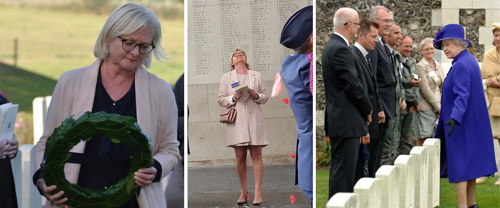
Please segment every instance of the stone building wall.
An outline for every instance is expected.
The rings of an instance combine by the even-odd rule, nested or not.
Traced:
[[[397,24],[401,26],[402,32],[409,34],[414,38],[414,51],[411,56],[418,61],[422,59],[416,50],[419,42],[423,39],[429,37],[434,37],[437,31],[445,24],[456,23],[463,25],[466,29],[466,38],[471,41],[472,45],[469,50],[477,59],[480,63],[482,61],[484,52],[491,48],[492,37],[491,26],[492,22],[500,22],[500,1],[496,0],[384,0],[356,0],[334,1],[316,0],[316,42],[317,46],[316,50],[317,56],[316,62],[317,90],[317,114],[317,133],[316,138],[319,140],[325,138],[324,127],[324,118],[325,100],[321,61],[322,52],[330,37],[333,32],[333,17],[336,10],[341,7],[351,7],[358,11],[360,18],[367,18],[372,7],[378,5],[382,5],[394,12],[394,19]],[[446,58],[442,52],[436,51],[435,59],[443,63],[443,69],[448,70],[451,60]]]

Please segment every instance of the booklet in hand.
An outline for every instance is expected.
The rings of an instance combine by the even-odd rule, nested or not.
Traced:
[[[246,98],[245,99],[249,97],[248,91],[249,89],[247,85],[241,85],[243,86],[238,86],[234,88],[236,92],[240,93],[239,92],[243,93],[242,94],[242,97]]]
[[[7,104],[0,105],[0,140],[7,139],[11,139],[13,136],[16,119],[18,108],[18,104],[17,104],[5,103]]]

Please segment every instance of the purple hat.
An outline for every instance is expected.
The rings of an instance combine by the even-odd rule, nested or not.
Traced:
[[[465,39],[465,33],[464,29],[461,25],[457,24],[449,24],[444,26],[441,30],[437,32],[436,36],[433,42],[436,49],[442,50],[442,41],[448,39],[458,39],[462,40],[466,42],[468,48],[471,44],[470,40]]]
[[[313,32],[313,7],[310,5],[301,9],[291,16],[285,24],[281,33],[280,43],[288,48],[295,49],[302,45]]]

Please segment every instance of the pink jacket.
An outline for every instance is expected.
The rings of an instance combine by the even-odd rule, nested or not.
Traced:
[[[267,146],[268,142],[266,134],[264,117],[261,105],[266,103],[268,99],[268,96],[264,87],[260,72],[248,70],[249,82],[247,85],[250,89],[254,89],[261,97],[254,101],[250,96],[246,99],[242,97],[240,100],[235,103],[235,108],[237,112],[235,123],[227,124],[226,137],[226,145],[230,147],[244,144],[253,145],[260,145]],[[234,70],[224,74],[221,80],[218,97],[218,102],[221,107],[227,107],[231,106],[229,99],[234,93],[235,91],[230,84],[238,82],[237,72]]]
[[[137,121],[143,132],[150,136],[151,140],[153,158],[157,160],[161,165],[162,169],[162,178],[174,169],[180,156],[178,151],[177,130],[177,109],[173,93],[169,84],[143,69],[139,68],[135,74],[136,107],[137,109]],[[52,133],[55,128],[61,124],[64,119],[71,115],[76,119],[82,114],[87,111],[92,111],[96,85],[98,69],[101,61],[97,59],[93,64],[77,69],[66,72],[62,74],[54,90],[46,119],[46,126],[43,134],[36,146],[36,153],[35,168],[39,169],[43,156],[47,139]],[[145,188],[141,189],[140,195],[137,198],[139,207],[166,207],[166,199],[160,182],[155,182]],[[64,168],[66,179],[71,183],[76,184],[79,176],[80,164],[66,163]],[[73,147],[70,152],[83,153],[85,148],[85,142],[81,142]]]

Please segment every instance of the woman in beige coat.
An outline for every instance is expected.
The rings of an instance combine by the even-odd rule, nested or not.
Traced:
[[[441,89],[444,78],[442,67],[438,62],[433,59],[434,53],[433,38],[426,38],[419,43],[419,51],[423,56],[422,60],[416,65],[416,73],[422,80],[419,85],[420,98],[419,103],[416,122],[417,122],[417,140],[416,145],[421,147],[426,138],[434,137],[434,126],[439,116],[441,108],[440,104],[441,100]]]
[[[160,180],[173,170],[180,157],[178,147],[177,134],[177,109],[173,93],[168,83],[145,70],[151,63],[152,55],[161,55],[161,27],[153,13],[142,6],[134,3],[127,3],[113,11],[104,25],[95,45],[94,54],[97,59],[93,64],[64,73],[60,78],[54,90],[47,115],[45,131],[36,146],[36,160],[35,164],[37,171],[33,177],[34,182],[39,190],[48,200],[49,204],[65,207],[68,200],[63,191],[55,192],[56,185],[46,184],[42,176],[40,167],[43,157],[47,140],[57,126],[61,124],[63,120],[69,116],[77,117],[86,111],[115,113],[135,117],[142,131],[151,138],[152,154],[154,165],[150,167],[139,169],[134,176],[135,184],[141,187],[140,192],[126,202],[122,207],[142,207],[146,208],[166,207],[166,202]],[[69,182],[85,188],[101,190],[114,184],[115,179],[121,179],[128,173],[127,162],[112,162],[99,163],[101,159],[120,158],[130,158],[130,153],[119,144],[111,143],[108,138],[94,134],[91,140],[79,143],[71,149],[71,155],[82,156],[85,162],[67,162],[64,167],[65,177]]]
[[[247,196],[248,192],[247,187],[246,164],[247,150],[250,150],[253,166],[255,185],[255,194],[253,204],[259,206],[262,202],[262,193],[261,189],[263,174],[262,148],[268,145],[265,128],[265,124],[261,105],[266,103],[268,99],[260,73],[249,69],[245,52],[240,49],[236,49],[231,58],[231,71],[224,74],[221,79],[218,98],[218,102],[221,107],[226,107],[234,106],[237,113],[235,123],[227,123],[226,142],[227,146],[234,148],[236,159],[236,169],[239,177],[241,188],[241,193],[237,201],[237,205],[242,205],[247,203]],[[241,86],[248,86],[248,92],[236,92],[235,88]]]
[[[482,63],[481,72],[483,80],[483,87],[485,88],[485,92],[488,106],[493,137],[495,139],[500,143],[500,23],[494,23],[492,26],[492,30],[494,38],[493,43],[494,47],[492,49],[485,53],[484,58]],[[482,177],[477,180],[477,183],[484,183],[486,177]],[[500,177],[495,183],[495,185],[500,185]]]

